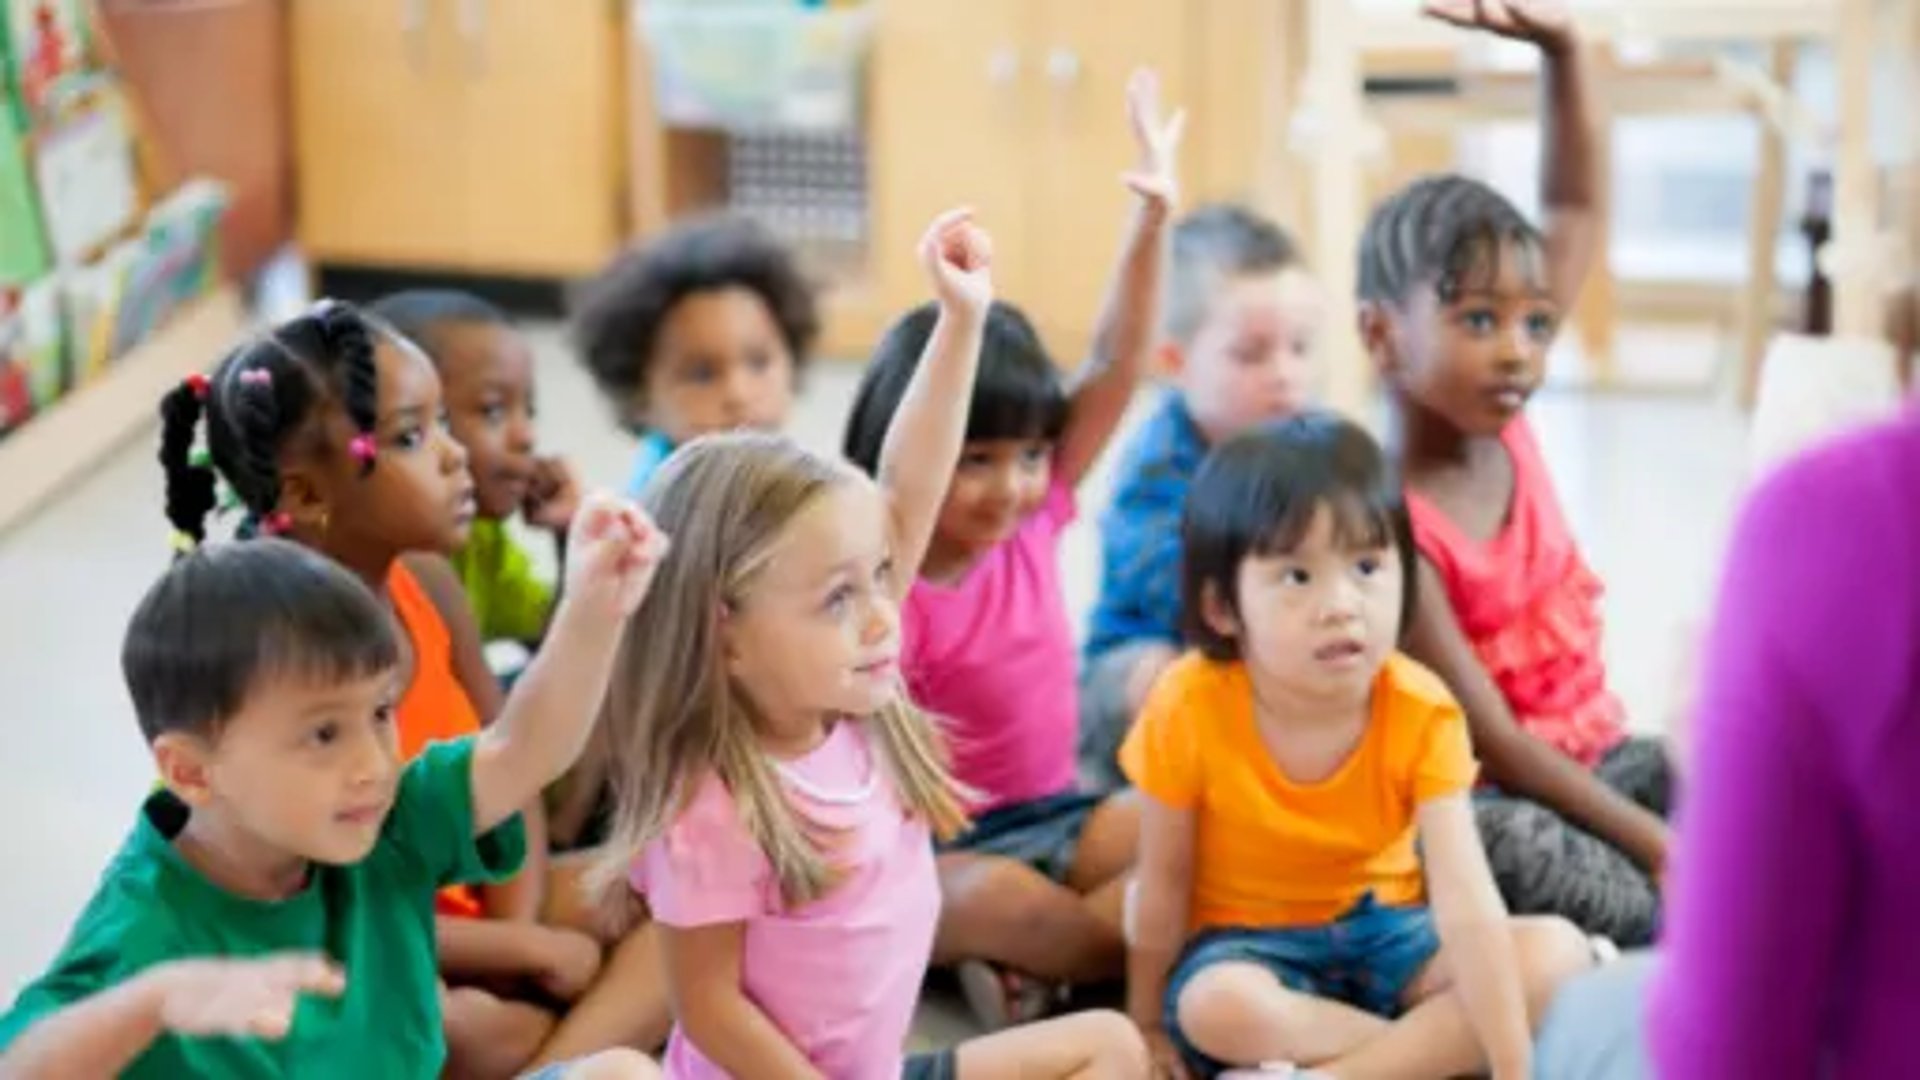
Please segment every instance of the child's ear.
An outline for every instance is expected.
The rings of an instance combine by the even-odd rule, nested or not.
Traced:
[[[1200,615],[1207,627],[1216,634],[1224,638],[1237,638],[1240,634],[1240,625],[1233,606],[1224,595],[1216,582],[1208,581],[1202,583],[1200,599]]]
[[[325,531],[320,527],[331,515],[330,502],[321,479],[311,465],[303,463],[283,467],[280,479],[280,501],[276,509],[287,514],[295,523],[311,527],[317,531]]]
[[[162,782],[173,794],[190,807],[204,807],[212,801],[211,763],[212,747],[202,736],[183,732],[167,732],[155,739],[151,748]]]
[[[1360,304],[1357,317],[1360,339],[1381,378],[1386,381],[1391,381],[1400,374],[1400,359],[1395,340],[1393,321],[1385,304],[1379,301],[1367,301]]]

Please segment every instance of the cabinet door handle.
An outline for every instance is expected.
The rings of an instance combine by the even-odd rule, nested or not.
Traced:
[[[464,46],[469,74],[474,77],[484,77],[488,67],[487,33],[488,29],[488,0],[460,0],[458,14],[458,25]]]
[[[1071,86],[1078,81],[1082,72],[1082,61],[1073,50],[1063,47],[1057,46],[1049,50],[1046,61],[1045,68],[1048,77],[1058,87],[1063,89]]]
[[[988,82],[994,87],[1003,88],[1011,86],[1017,78],[1020,66],[1018,49],[1010,45],[1003,45],[994,49],[988,56],[986,70]]]

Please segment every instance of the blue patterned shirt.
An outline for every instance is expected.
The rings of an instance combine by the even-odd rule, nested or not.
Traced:
[[[1177,392],[1166,391],[1162,402],[1128,442],[1118,465],[1112,501],[1099,521],[1103,556],[1100,593],[1090,620],[1086,654],[1090,660],[1129,642],[1148,640],[1178,646],[1181,642],[1181,519],[1188,490],[1209,449]]]

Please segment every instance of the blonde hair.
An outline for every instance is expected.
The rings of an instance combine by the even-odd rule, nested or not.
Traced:
[[[676,452],[649,486],[643,502],[673,543],[644,600],[626,626],[591,760],[582,778],[604,775],[614,791],[614,819],[598,884],[603,900],[618,902],[633,858],[665,832],[709,771],[724,783],[740,810],[743,825],[769,858],[785,902],[795,906],[822,897],[838,880],[829,852],[830,834],[792,806],[757,739],[757,708],[727,672],[719,614],[739,603],[791,522],[819,498],[842,485],[869,482],[848,466],[810,453],[783,436],[735,432],[697,440]],[[944,746],[933,725],[902,695],[864,719],[905,806],[944,838],[966,825],[959,790],[947,770]]]

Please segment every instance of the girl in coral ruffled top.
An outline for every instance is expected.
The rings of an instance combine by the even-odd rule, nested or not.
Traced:
[[[1442,676],[1466,710],[1488,787],[1476,801],[1476,816],[1501,891],[1515,914],[1558,914],[1625,947],[1650,943],[1659,922],[1659,884],[1666,848],[1670,767],[1662,742],[1627,737],[1621,704],[1609,690],[1601,655],[1600,582],[1584,562],[1558,505],[1550,476],[1522,409],[1542,378],[1548,346],[1586,273],[1602,203],[1574,31],[1554,4],[1513,1],[1475,9],[1484,28],[1531,41],[1541,50],[1549,102],[1543,182],[1544,231],[1488,186],[1456,175],[1416,181],[1376,209],[1361,243],[1359,294],[1363,337],[1394,399],[1396,451],[1421,564],[1405,649]]]

